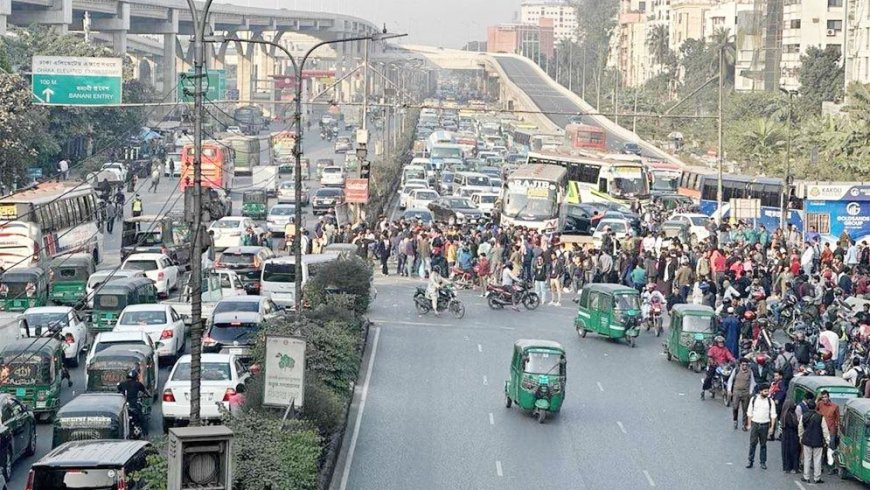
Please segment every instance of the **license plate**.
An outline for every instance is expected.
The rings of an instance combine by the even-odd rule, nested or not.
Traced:
[[[16,397],[21,398],[25,396],[26,396],[26,389],[24,388],[17,388],[16,391]]]
[[[37,401],[36,404],[36,408],[45,408],[46,406],[46,402],[44,401]]]

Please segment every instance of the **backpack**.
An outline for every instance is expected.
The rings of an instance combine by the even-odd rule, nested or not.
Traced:
[[[779,355],[786,361],[784,366],[781,369],[783,376],[784,381],[789,382],[794,376],[794,368],[791,361],[795,359],[794,354],[790,359],[783,354]]]

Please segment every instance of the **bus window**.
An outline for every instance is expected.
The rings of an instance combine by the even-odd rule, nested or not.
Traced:
[[[701,200],[709,200],[713,201],[717,200],[718,189],[717,186],[717,182],[711,179],[702,179],[703,184],[703,188],[701,190]]]
[[[603,178],[600,178],[598,182],[598,186],[599,192],[606,193],[608,192],[608,187],[607,180]]]

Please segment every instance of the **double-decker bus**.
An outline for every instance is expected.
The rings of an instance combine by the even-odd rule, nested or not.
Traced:
[[[235,158],[233,149],[225,143],[212,140],[202,141],[202,154],[201,158],[202,176],[202,187],[230,189],[233,187]],[[180,187],[182,191],[194,184],[194,145],[185,145],[182,152],[182,170],[180,180]]]
[[[568,170],[561,165],[539,164],[528,164],[520,167],[509,175],[505,183],[504,197],[501,214],[501,223],[507,225],[522,226],[544,231],[556,230],[558,224],[559,210],[567,183]]]
[[[568,147],[579,149],[589,149],[602,152],[606,151],[606,135],[603,129],[595,126],[574,123],[566,126],[565,131],[565,141]]]
[[[74,253],[90,253],[97,264],[103,259],[103,236],[97,224],[98,202],[95,190],[89,185],[78,182],[44,182],[35,187],[0,199],[0,265],[4,269],[35,266],[58,256]]]
[[[532,164],[559,165],[567,170],[567,186],[564,200],[569,203],[594,202],[616,202],[628,204],[634,199],[645,200],[649,199],[649,183],[646,170],[642,164],[631,161],[620,161],[574,155],[557,152],[529,153],[527,163]]]
[[[221,140],[229,146],[232,147],[235,158],[235,175],[251,175],[254,167],[261,165],[260,158],[260,139],[255,136],[235,136]]]

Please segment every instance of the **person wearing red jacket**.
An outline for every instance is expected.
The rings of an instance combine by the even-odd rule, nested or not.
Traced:
[[[720,335],[715,337],[713,345],[708,348],[707,355],[707,371],[702,386],[701,400],[704,400],[706,391],[711,389],[712,384],[712,380],[718,366],[730,363],[737,361],[732,353],[725,345],[725,338]]]

